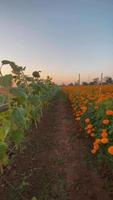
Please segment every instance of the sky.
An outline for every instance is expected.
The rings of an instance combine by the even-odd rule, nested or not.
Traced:
[[[42,77],[51,76],[56,83],[65,83],[77,81],[79,72],[81,75],[81,81],[91,81],[95,77],[99,77],[102,71],[105,76],[113,76],[113,0],[0,0],[0,61],[4,59],[9,59],[19,65],[27,66],[26,74],[31,74],[35,70],[42,70]],[[10,73],[10,68],[5,65],[3,73]]]

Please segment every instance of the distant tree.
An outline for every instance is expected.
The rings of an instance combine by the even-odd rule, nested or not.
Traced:
[[[73,83],[69,83],[68,86],[73,86]]]
[[[88,85],[88,83],[86,82],[82,82],[82,85]]]
[[[99,78],[97,77],[98,78],[94,78],[93,81],[94,85],[100,84],[99,83]]]
[[[93,81],[88,83],[90,84],[88,85],[95,85],[95,82]]]
[[[104,78],[105,82],[105,83],[110,84],[112,84],[113,83],[113,79],[110,77],[106,77]]]

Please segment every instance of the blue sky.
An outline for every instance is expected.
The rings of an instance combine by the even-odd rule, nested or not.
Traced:
[[[27,74],[30,74],[34,70],[42,70],[43,78],[48,74],[53,77],[56,82],[69,82],[77,80],[78,73],[81,73],[82,80],[87,80],[99,76],[102,71],[106,75],[113,75],[113,0],[0,0],[0,60],[5,59],[10,59],[20,65],[27,65]],[[5,67],[4,71],[8,73],[9,69]]]

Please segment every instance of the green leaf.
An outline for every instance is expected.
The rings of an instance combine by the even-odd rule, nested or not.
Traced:
[[[6,103],[7,101],[7,97],[2,95],[0,95],[0,103],[1,105]]]
[[[4,87],[11,87],[12,86],[12,82],[13,78],[11,74],[7,74],[9,75],[5,75],[1,77],[0,78],[0,85]]]
[[[9,164],[9,160],[8,155],[5,155],[2,160],[3,165],[6,166]]]
[[[15,63],[11,61],[7,60],[3,60],[2,62],[1,60],[2,65],[8,65],[6,64],[12,65],[10,64],[15,65]]]
[[[7,146],[4,142],[0,142],[0,160],[3,160],[5,157],[7,153]]]
[[[16,126],[25,128],[26,124],[26,110],[22,107],[19,107],[15,108],[12,112],[11,116],[11,120],[12,124],[16,124]]]
[[[34,197],[30,200],[39,200],[35,197]]]
[[[3,126],[0,128],[0,142],[4,142],[6,137],[7,137],[9,131],[9,126],[7,126],[7,124],[5,124],[5,126]],[[7,122],[6,122],[7,123]]]
[[[19,75],[20,73],[26,69],[26,67],[22,67],[17,65],[13,62],[8,60],[4,60],[0,63],[2,63],[2,65],[10,65],[12,69],[12,73]]]
[[[16,98],[16,100],[19,101],[17,102],[21,104],[27,101],[27,95],[24,88],[19,87],[15,88],[17,87],[13,88],[10,89],[11,94],[13,94]]]
[[[33,81],[33,77],[27,77],[26,75],[26,79],[28,82],[32,82]]]
[[[28,101],[31,102],[29,103],[35,106],[37,105],[40,99],[39,100],[39,95],[31,95],[28,97]]]
[[[12,130],[10,134],[11,134],[11,138],[13,142],[17,145],[21,144],[24,139],[24,131],[20,129],[16,129],[18,130]]]

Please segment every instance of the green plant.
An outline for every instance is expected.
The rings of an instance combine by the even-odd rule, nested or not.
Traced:
[[[17,150],[20,146],[21,144],[25,138],[27,131],[28,128],[30,127],[31,123],[35,123],[36,127],[38,125],[37,124],[41,119],[43,113],[43,109],[47,107],[51,101],[51,100],[56,93],[59,89],[58,86],[53,83],[51,78],[49,76],[44,80],[40,78],[40,72],[42,71],[34,71],[32,75],[32,76],[29,77],[25,75],[25,71],[26,67],[19,66],[14,63],[14,62],[7,60],[3,60],[2,65],[0,69],[0,86],[7,88],[7,97],[5,97],[7,100],[8,106],[8,110],[3,113],[0,113],[0,165],[1,173],[3,173],[3,168],[8,162],[8,152],[10,148],[10,146],[15,146]],[[2,69],[4,65],[10,65],[11,68],[13,73],[4,75],[2,73]],[[0,97],[0,102],[4,102],[4,97]],[[17,86],[14,87],[13,84]]]

